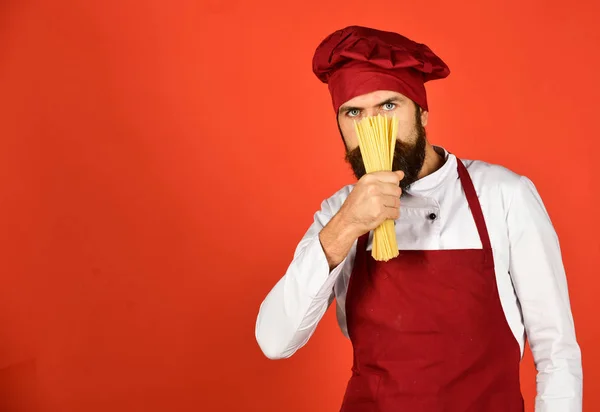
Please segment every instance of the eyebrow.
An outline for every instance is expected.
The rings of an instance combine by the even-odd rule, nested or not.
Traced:
[[[375,106],[379,107],[389,103],[398,103],[402,101],[401,97],[395,96],[394,96],[382,102]],[[363,108],[356,106],[341,106],[340,109],[340,113],[342,112],[346,112],[354,110],[363,110]]]

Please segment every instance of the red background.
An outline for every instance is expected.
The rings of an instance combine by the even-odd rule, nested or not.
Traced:
[[[78,2],[62,0],[6,0],[0,4],[0,253],[0,411],[332,411],[339,407],[351,363],[351,345],[341,336],[331,309],[307,346],[289,360],[274,362],[263,357],[254,339],[254,323],[261,300],[284,272],[320,201],[351,180],[327,91],[311,73],[311,56],[319,41],[332,31],[350,24],[363,24],[400,32],[431,47],[452,67],[450,78],[429,85],[429,139],[461,156],[499,163],[531,178],[541,193],[561,239],[579,340],[584,353],[585,411],[600,409],[600,357],[597,324],[598,259],[600,254],[597,182],[599,70],[598,2],[574,1],[419,2],[305,1],[296,3],[239,0]],[[523,363],[523,389],[531,412],[536,380],[529,351]]]

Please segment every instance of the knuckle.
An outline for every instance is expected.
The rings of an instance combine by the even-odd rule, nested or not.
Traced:
[[[376,218],[378,217],[384,212],[383,207],[380,203],[377,203],[375,207],[373,208],[374,214],[373,212],[373,217]]]

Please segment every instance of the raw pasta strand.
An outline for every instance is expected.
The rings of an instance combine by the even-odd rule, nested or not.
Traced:
[[[391,125],[391,130],[389,135],[390,141],[390,156],[389,161],[390,169],[393,165],[393,159],[395,151],[396,141],[396,137],[398,132],[397,127],[397,122],[393,121]]]
[[[393,152],[390,151],[391,145],[390,132],[389,123],[386,121],[383,122],[384,131],[383,133],[387,138],[385,139],[386,143],[386,149],[384,153],[391,154],[393,157]],[[391,167],[391,162],[389,162],[390,158],[389,156],[386,156],[386,169]]]
[[[374,133],[378,142],[377,146],[378,152],[378,162],[380,170],[387,170],[385,159],[387,155],[386,139],[383,134],[384,132],[383,128],[381,124],[384,121],[385,117],[381,116],[377,118],[377,127]]]

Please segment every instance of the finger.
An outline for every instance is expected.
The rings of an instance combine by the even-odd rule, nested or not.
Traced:
[[[394,208],[398,209],[400,206],[400,201],[399,197],[393,196],[383,196],[383,205],[388,208]]]
[[[379,188],[381,194],[388,196],[393,196],[398,198],[400,197],[402,193],[402,189],[397,185],[399,184],[387,183],[380,183]]]
[[[397,185],[398,185],[400,181],[401,181],[404,175],[401,171],[397,172],[385,171],[381,171],[383,172],[379,172],[373,173],[374,177],[375,177],[381,182],[387,183],[391,183]]]
[[[395,220],[399,218],[400,214],[400,209],[396,207],[386,207],[385,210],[385,215],[386,219],[388,219]]]

